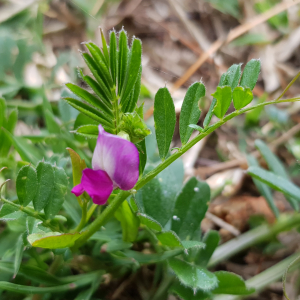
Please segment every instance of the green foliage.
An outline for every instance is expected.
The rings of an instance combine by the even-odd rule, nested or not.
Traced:
[[[142,213],[138,213],[137,215],[140,220],[141,224],[145,225],[146,226],[151,229],[159,232],[162,231],[162,227],[161,224],[154,219],[147,215]]]
[[[213,112],[218,118],[223,119],[231,103],[232,93],[231,87],[229,86],[226,86],[222,87],[217,87],[217,91],[213,94],[212,95],[216,100],[217,98],[217,103],[214,108]]]
[[[183,165],[181,160],[178,160],[175,162],[166,169],[160,173],[158,177],[157,177],[152,180],[137,192],[136,197],[137,203],[141,208],[141,212],[144,213],[153,218],[157,221],[163,226],[172,218],[173,214],[173,210],[176,199],[176,194],[180,191],[183,180]],[[150,167],[145,169],[145,174],[153,168]]]
[[[254,178],[253,177],[253,181],[255,185],[259,191],[261,195],[265,198],[269,206],[273,212],[277,219],[279,216],[279,211],[276,205],[275,204],[271,191],[271,189],[265,184],[258,180]],[[249,155],[247,161],[248,159],[249,166],[254,166],[258,167],[259,165],[255,157]]]
[[[205,96],[205,87],[203,83],[197,82],[190,86],[186,94],[182,105],[179,124],[180,136],[182,144],[186,144],[188,141],[193,131],[191,127],[188,126],[191,124],[196,125],[199,119],[201,112],[199,108],[199,99]]]
[[[210,231],[202,238],[200,226],[207,210],[210,199],[209,185],[192,177],[182,187],[184,176],[182,161],[178,158],[199,141],[231,118],[242,113],[253,98],[252,92],[260,70],[260,63],[257,59],[249,62],[241,73],[241,64],[234,64],[223,74],[202,128],[198,124],[201,112],[199,101],[205,94],[205,86],[200,81],[192,84],[185,95],[179,121],[179,130],[182,147],[170,154],[170,148],[176,124],[176,118],[173,100],[167,88],[160,89],[155,96],[154,107],[154,117],[156,136],[149,136],[150,132],[143,118],[143,104],[137,105],[141,88],[142,67],[141,62],[142,50],[141,41],[134,37],[129,46],[127,33],[123,30],[118,33],[112,30],[108,44],[101,30],[102,48],[90,41],[84,44],[88,52],[81,55],[92,75],[84,75],[80,68],[77,74],[82,81],[82,86],[75,85],[76,77],[71,75],[80,63],[76,60],[68,66],[72,83],[67,84],[69,91],[62,90],[60,102],[48,101],[46,94],[58,85],[54,80],[55,72],[73,57],[69,52],[59,55],[50,80],[42,87],[37,88],[27,87],[23,80],[24,68],[35,50],[27,46],[25,37],[15,41],[8,35],[3,38],[0,31],[0,41],[4,41],[0,69],[0,93],[9,100],[0,99],[0,159],[10,170],[1,173],[1,201],[0,220],[6,223],[0,233],[0,289],[7,291],[0,295],[8,299],[14,297],[16,292],[26,294],[45,294],[46,299],[90,299],[97,290],[104,272],[120,278],[136,272],[141,264],[156,264],[153,285],[154,294],[146,295],[150,299],[165,299],[168,292],[172,291],[184,299],[210,299],[218,293],[244,295],[252,293],[241,278],[231,273],[220,271],[213,273],[206,268],[221,239],[216,231]],[[128,135],[139,151],[140,163],[140,177],[136,186],[130,191],[114,190],[107,206],[100,207],[92,203],[86,193],[76,199],[69,191],[81,182],[82,171],[91,165],[91,159],[97,137],[100,123],[108,133]],[[261,145],[257,145],[272,172],[268,172],[258,167],[256,161],[252,160],[253,167],[249,169],[260,192],[269,202],[270,207],[277,213],[268,184],[286,194],[295,201],[299,201],[299,189],[289,181],[288,175],[278,166],[278,162]],[[237,1],[226,2],[210,1],[224,13],[238,14]],[[13,132],[18,119],[29,125],[34,133],[16,137]],[[213,113],[222,120],[209,126]],[[226,117],[232,99],[236,111]],[[189,142],[193,129],[200,132],[195,139]],[[2,186],[2,181],[12,178],[11,185]],[[23,161],[16,163],[17,152]],[[16,277],[14,283],[10,283],[11,275]],[[73,294],[70,290],[84,287]],[[37,7],[38,13],[42,19],[43,15]],[[256,109],[255,122],[259,120]],[[158,146],[160,161],[157,153],[156,142]],[[74,271],[81,275],[71,276]]]
[[[77,233],[71,234],[73,233],[62,234],[58,232],[49,232],[47,233],[36,233],[29,235],[27,239],[28,239],[29,243],[34,247],[38,247],[48,249],[61,249],[73,246],[76,240],[80,237],[82,233]]]
[[[261,154],[265,161],[266,161],[269,168],[273,173],[283,177],[283,178],[288,179],[289,179],[289,177],[283,165],[280,161],[268,147],[264,142],[260,140],[255,140],[255,145]],[[293,207],[294,209],[298,210],[299,206],[296,200],[289,196],[287,196],[287,199]]]
[[[232,98],[233,96],[233,103],[236,110],[238,110],[246,106],[253,100],[253,96],[252,92],[249,88],[237,87],[233,90]]]
[[[35,199],[37,192],[38,183],[37,178],[37,173],[35,169],[31,166],[28,165],[21,168],[18,174],[16,182],[16,186],[17,194],[19,201],[21,205],[26,206]]]
[[[138,233],[139,225],[139,220],[137,216],[133,213],[127,201],[124,201],[122,204],[115,213],[115,215],[116,219],[120,221],[122,227],[123,239],[126,242],[131,242],[135,241]]]
[[[297,186],[287,179],[281,176],[275,174],[271,172],[265,170],[259,167],[249,167],[248,170],[248,174],[264,183],[265,183],[275,190],[279,191],[292,198],[295,198],[299,203],[300,199],[300,190]]]
[[[222,294],[241,295],[247,295],[251,294],[256,291],[255,290],[254,288],[247,288],[245,283],[241,277],[233,273],[224,271],[218,271],[214,273],[217,278],[218,282],[218,287],[211,292],[214,294]]]
[[[203,244],[204,242],[206,246],[205,248],[200,250],[198,254],[197,263],[198,264],[202,266],[206,267],[210,259],[218,245],[220,240],[220,236],[218,232],[213,230],[209,230],[205,235],[203,239]]]
[[[208,185],[204,182],[200,182],[193,176],[185,185],[181,191],[178,195],[176,200],[174,210],[174,214],[172,218],[172,230],[176,232],[180,239],[185,240],[190,240],[194,233],[199,227],[202,220],[203,219],[208,208],[208,204],[210,200],[210,189]]]
[[[258,78],[261,68],[261,64],[260,60],[255,59],[251,59],[246,65],[243,71],[243,73],[240,82],[240,86],[245,88],[249,88],[251,91],[254,88]]]
[[[154,112],[153,112],[155,124],[155,130],[159,153],[161,159],[164,160],[167,156],[173,136],[175,128],[176,119],[174,103],[172,98],[167,88],[166,87],[158,90],[155,96],[154,107]]]
[[[218,285],[218,280],[216,276],[212,273],[208,271],[204,268],[193,265],[179,259],[173,258],[168,261],[171,268],[177,276],[180,282],[184,285],[191,288],[196,292],[197,290],[208,291],[215,289]]]
[[[49,201],[51,196],[54,184],[54,171],[52,165],[49,163],[43,162],[39,162],[36,169],[37,175],[38,186],[37,187],[36,197],[33,199],[33,203],[34,207],[37,211],[40,211],[45,208]]]

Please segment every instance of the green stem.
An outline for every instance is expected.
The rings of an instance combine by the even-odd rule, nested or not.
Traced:
[[[74,250],[75,250],[80,247],[96,232],[106,223],[109,218],[113,216],[113,215],[126,198],[131,194],[129,191],[120,191],[119,193],[111,203],[107,207],[98,217],[87,229],[82,235],[82,237],[77,240],[73,249]]]
[[[82,215],[80,223],[78,225],[75,229],[71,230],[71,233],[78,232],[79,232],[83,229],[86,224],[87,220],[87,202],[85,201],[83,201],[82,206]]]
[[[93,203],[90,208],[87,212],[86,221],[86,223],[89,221],[94,212],[97,207],[99,207],[99,206]]]
[[[289,102],[293,102],[300,101],[300,97],[296,97],[294,98],[279,100],[278,99],[271,101],[257,104],[251,107],[244,108],[238,111],[235,111],[225,117],[214,124],[204,129],[204,131],[197,136],[192,140],[186,144],[175,153],[170,156],[154,169],[148,173],[138,181],[134,189],[138,190],[151,180],[193,146],[202,139],[214,131],[222,125],[233,118],[246,112],[257,108],[262,107],[273,104]],[[117,196],[94,222],[90,225],[88,229],[82,236],[75,244],[76,249],[82,246],[94,233],[100,229],[104,224],[114,213],[122,203],[131,193],[127,191],[121,191]]]
[[[51,224],[51,220],[49,219],[47,220],[43,214],[26,207],[24,207],[20,205],[3,198],[4,197],[1,197],[1,201],[14,207],[30,216],[40,220],[43,222],[42,225],[49,228],[53,231],[60,232],[59,228],[58,227]]]
[[[208,264],[208,267],[214,267],[219,263],[252,246],[260,243],[264,241],[269,240],[274,237],[279,233],[300,225],[300,214],[295,214],[293,215],[281,215],[275,224],[271,226],[266,224],[260,226],[243,234],[238,237],[227,242],[217,248],[214,252]]]

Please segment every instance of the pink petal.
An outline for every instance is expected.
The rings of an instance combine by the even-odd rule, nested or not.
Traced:
[[[109,176],[112,180],[114,184],[123,190],[128,190],[132,189],[135,185],[138,179],[139,175],[139,154],[136,146],[132,143],[116,135],[113,135],[104,131],[103,127],[99,124],[99,134],[96,147],[94,153],[92,161],[92,166],[94,170],[102,170],[106,171]]]
[[[84,188],[83,188],[81,183],[77,185],[73,187],[74,188],[70,191],[74,194],[75,194],[76,197],[80,196],[84,191]]]
[[[95,204],[101,205],[105,204],[113,190],[113,183],[106,172],[101,170],[94,170],[86,168],[83,171],[81,183],[73,188],[71,192],[78,196],[83,193],[83,191],[86,191],[92,199]],[[80,194],[75,193],[80,192]]]

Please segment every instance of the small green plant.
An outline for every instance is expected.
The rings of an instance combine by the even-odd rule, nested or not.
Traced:
[[[68,131],[66,125],[59,125],[48,102],[44,100],[43,111],[48,132],[55,137],[47,136],[55,153],[61,153],[66,145],[73,165],[71,170],[62,157],[49,155],[25,141],[23,137],[14,137],[13,130],[16,120],[16,112],[5,113],[5,100],[1,100],[0,124],[5,128],[1,132],[4,138],[0,150],[1,155],[6,156],[12,144],[21,157],[16,178],[16,195],[7,199],[1,195],[2,207],[0,213],[0,218],[18,233],[14,235],[16,245],[10,254],[10,246],[0,250],[10,259],[0,261],[0,269],[15,277],[16,282],[10,282],[10,276],[0,282],[0,290],[24,294],[46,294],[43,299],[91,299],[102,280],[102,274],[109,273],[116,277],[136,272],[145,265],[155,264],[155,278],[150,299],[166,299],[168,293],[174,293],[185,299],[213,299],[217,294],[248,295],[254,292],[255,288],[247,286],[241,277],[230,272],[209,270],[211,258],[215,255],[223,256],[217,250],[220,237],[216,231],[210,231],[203,237],[200,231],[200,226],[209,205],[211,194],[208,184],[192,176],[183,186],[183,166],[180,157],[195,144],[233,118],[249,111],[254,111],[271,104],[299,101],[300,98],[282,99],[250,105],[253,98],[252,92],[260,73],[260,60],[253,59],[247,63],[242,72],[241,64],[232,65],[221,77],[202,127],[198,125],[201,113],[199,102],[206,92],[203,82],[196,82],[189,87],[184,99],[179,121],[179,130],[182,146],[171,155],[170,148],[175,129],[176,118],[173,100],[167,87],[159,89],[155,96],[154,105],[155,139],[143,120],[143,104],[138,104],[141,82],[141,66],[142,48],[140,39],[133,38],[129,48],[127,33],[122,29],[119,33],[112,31],[107,44],[102,31],[102,48],[91,42],[85,43],[87,50],[82,56],[93,76],[85,75],[79,70],[80,78],[86,82],[88,90],[70,82],[66,85],[70,91],[63,100],[81,113],[76,118],[75,138]],[[253,178],[258,189],[267,200],[275,215],[280,216],[267,185],[284,193],[291,204],[297,211],[300,199],[300,189],[290,182],[284,168],[263,142],[257,141],[256,146],[268,164],[270,171],[259,168],[254,158],[249,157],[249,173]],[[145,137],[152,147],[157,145],[160,161],[152,161],[147,152]],[[92,159],[79,147],[80,138],[88,139],[93,155]],[[275,234],[292,224],[278,223],[278,228],[271,234]],[[150,243],[149,253],[140,250],[144,242]],[[232,113],[226,114],[232,102],[235,109]],[[55,257],[47,273],[48,263],[54,253]],[[210,124],[213,115],[220,119],[216,123]],[[43,135],[29,138],[45,141]],[[72,276],[72,267],[82,274]],[[297,216],[291,220],[293,226],[298,222]],[[191,139],[194,129],[200,133]],[[29,278],[32,286],[27,286]]]

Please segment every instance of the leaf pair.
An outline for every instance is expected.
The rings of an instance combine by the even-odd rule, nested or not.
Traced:
[[[20,204],[26,207],[31,201],[36,211],[40,211],[44,209],[47,218],[54,218],[61,208],[63,204],[65,195],[67,191],[68,180],[65,171],[61,168],[54,166],[54,167],[49,163],[43,162],[39,162],[36,169],[29,165],[22,167],[18,174],[16,183],[17,193]]]
[[[174,132],[176,123],[175,107],[171,95],[166,87],[158,90],[155,96],[154,107],[154,116],[156,137],[160,156],[163,161],[167,157]],[[192,126],[198,122],[201,112],[199,108],[199,99],[205,96],[205,87],[201,82],[197,82],[189,87],[184,99],[181,111],[179,125],[181,142],[184,144],[189,140],[194,128]]]
[[[252,101],[253,97],[252,91],[257,81],[260,70],[260,60],[252,59],[247,63],[241,77],[241,65],[232,65],[228,70],[228,71],[221,76],[221,79],[216,91],[212,96],[214,96],[211,106],[207,115],[204,122],[204,127],[208,126],[212,116],[213,112],[218,118],[223,119],[230,105],[232,99],[235,109],[238,110],[246,106]]]

